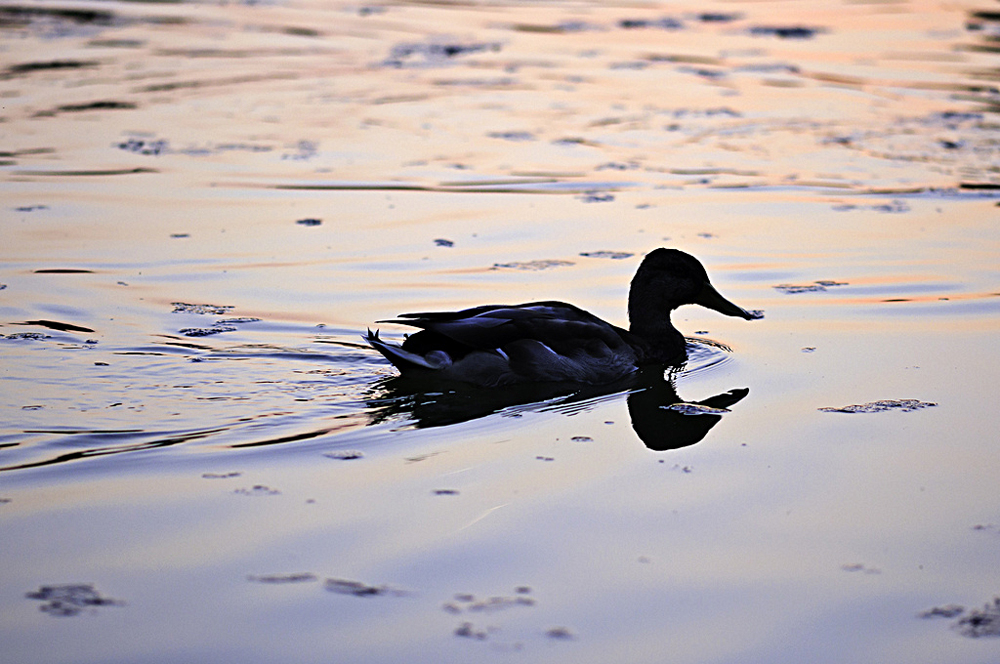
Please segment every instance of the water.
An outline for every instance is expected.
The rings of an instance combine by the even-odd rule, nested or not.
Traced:
[[[566,4],[115,3],[61,8],[17,4],[1,7],[0,254],[0,629],[4,662],[346,661],[719,662],[996,662],[995,610],[982,608],[1000,593],[995,397],[998,316],[996,15],[988,5],[908,3]],[[643,253],[670,245],[700,257],[722,294],[767,316],[751,323],[686,306],[674,318],[692,343],[689,364],[668,383],[654,374],[597,390],[435,393],[406,382],[359,338],[374,322],[405,312],[546,299],[563,299],[624,325],[627,285]],[[825,410],[909,398],[935,406],[850,413]],[[381,325],[382,336],[399,340],[404,328]]]

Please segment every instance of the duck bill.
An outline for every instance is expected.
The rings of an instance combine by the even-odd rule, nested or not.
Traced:
[[[750,312],[740,307],[723,297],[709,282],[705,282],[704,286],[694,302],[695,303],[728,316],[740,317],[747,320],[752,320],[762,317],[755,312]]]

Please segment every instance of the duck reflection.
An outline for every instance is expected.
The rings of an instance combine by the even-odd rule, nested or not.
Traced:
[[[479,388],[465,384],[436,382],[402,376],[388,378],[375,383],[367,400],[371,425],[404,418],[418,428],[438,427],[472,420],[496,413],[516,417],[527,410],[558,410],[565,412],[592,408],[598,402],[625,396],[633,429],[649,450],[662,451],[690,446],[702,440],[732,406],[748,395],[748,388],[733,389],[697,402],[687,402],[680,398],[675,386],[678,367],[648,367],[612,384],[597,386],[583,386],[573,383],[547,383],[515,385],[504,388]]]
[[[666,380],[661,372],[657,381],[654,376],[644,386],[628,393],[627,403],[633,429],[646,446],[651,450],[662,451],[687,447],[701,441],[731,407],[748,395],[749,388],[733,389],[697,402],[684,402],[679,397],[673,380]]]

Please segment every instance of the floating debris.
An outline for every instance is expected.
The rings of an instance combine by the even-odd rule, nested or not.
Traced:
[[[676,403],[671,405],[661,407],[667,410],[672,410],[680,413],[684,415],[721,415],[725,413],[732,412],[728,409],[724,408],[716,408],[700,404],[690,403]]]
[[[868,210],[883,213],[905,213],[911,210],[910,206],[904,201],[898,200],[893,200],[892,202],[865,206],[850,204],[845,204],[833,206],[833,211],[849,211]]]
[[[23,332],[19,333],[15,333],[7,335],[0,335],[0,338],[7,340],[42,340],[52,338],[48,335],[34,332]]]
[[[924,402],[914,399],[904,399],[902,400],[882,400],[870,402],[863,404],[850,405],[842,407],[825,407],[817,409],[823,412],[862,413],[869,413],[882,412],[892,410],[899,410],[906,412],[917,410],[928,407],[938,406],[936,402]]]
[[[263,496],[280,495],[280,491],[276,489],[273,489],[264,485],[256,485],[249,489],[245,488],[236,489],[233,493],[240,495],[253,496]]]
[[[451,240],[443,238],[437,238],[433,240],[433,241],[436,246],[443,247],[453,247],[455,243]]]
[[[683,29],[684,25],[681,21],[668,17],[653,20],[645,19],[623,19],[618,21],[618,27],[625,29],[652,29],[675,30]]]
[[[310,140],[303,139],[298,141],[290,147],[291,152],[282,154],[282,160],[287,160],[302,161],[307,160],[315,156],[318,152],[318,143]]]
[[[254,317],[235,317],[231,318],[221,319],[214,324],[217,326],[223,326],[233,324],[243,324],[256,322],[260,322],[262,319]]]
[[[614,202],[615,198],[614,194],[601,194],[589,192],[577,196],[578,199],[586,203]]]
[[[232,332],[237,330],[237,328],[230,326],[214,326],[210,328],[184,328],[179,330],[179,334],[190,337],[201,337],[210,336],[226,332]]]
[[[697,19],[702,22],[711,23],[720,23],[737,21],[743,18],[743,15],[739,13],[724,13],[706,12],[698,15]]]
[[[871,209],[877,212],[886,213],[903,213],[911,211],[909,205],[902,201],[895,200],[889,203],[870,206]]]
[[[499,52],[503,46],[498,42],[486,42],[462,44],[458,43],[435,42],[431,43],[405,43],[394,46],[391,50],[389,57],[381,63],[385,66],[402,67],[416,60],[425,65],[441,65],[455,58],[473,53],[494,52]]]
[[[957,621],[953,627],[963,635],[972,638],[977,638],[986,636],[993,637],[1000,637],[1000,597],[995,597],[992,602],[986,603],[983,609],[971,609],[968,614]]]
[[[487,631],[476,629],[471,622],[463,622],[454,632],[455,636],[466,638],[471,638],[479,640],[484,640],[489,637]]]
[[[533,606],[537,603],[533,598],[526,596],[531,593],[531,588],[527,586],[521,586],[515,589],[516,596],[511,597],[501,596],[495,596],[478,601],[473,594],[456,594],[453,602],[446,603],[442,608],[451,613],[459,613],[463,611],[492,613],[498,611],[520,606],[527,607]]]
[[[354,450],[339,450],[325,453],[322,455],[327,458],[339,460],[354,460],[363,458],[364,454],[360,451]]]
[[[757,26],[749,28],[749,33],[753,36],[772,36],[785,39],[809,39],[825,31],[823,28],[815,28],[800,26],[783,27],[775,26]]]
[[[171,313],[188,313],[202,315],[224,315],[230,310],[235,309],[234,305],[195,304],[178,302],[171,303],[174,308]]]
[[[629,252],[609,251],[603,251],[583,252],[578,255],[591,258],[599,258],[615,260],[621,260],[629,258],[635,255]]]
[[[928,124],[941,124],[946,127],[953,129],[958,128],[961,123],[974,122],[981,122],[984,118],[983,113],[952,111],[932,113],[928,118]]]
[[[775,286],[774,288],[788,294],[796,294],[808,292],[822,292],[827,290],[827,287],[820,283],[816,282],[816,283],[805,285],[794,285],[786,284]]]
[[[774,286],[774,288],[788,294],[796,294],[808,292],[818,292],[825,291],[826,288],[818,284],[800,285],[783,284]]]
[[[471,611],[494,612],[518,606],[535,606],[535,600],[529,597],[519,596],[514,598],[506,597],[492,597],[486,600],[473,603],[466,608]]]
[[[133,138],[130,138],[118,144],[118,148],[125,151],[148,156],[157,156],[168,151],[169,147],[169,142],[165,139],[148,140]]]
[[[848,282],[839,282],[831,280],[820,280],[812,283],[803,285],[789,284],[783,284],[772,287],[787,294],[796,294],[810,292],[823,292],[832,287],[849,285]]]
[[[639,169],[640,165],[639,162],[633,161],[627,163],[615,162],[609,162],[599,165],[595,169],[596,171],[609,170],[615,170],[622,171]]]
[[[570,629],[565,627],[554,627],[546,630],[545,635],[549,638],[560,640],[572,640],[576,638]]]
[[[180,154],[192,157],[201,157],[209,155],[237,151],[243,151],[255,153],[269,152],[273,150],[272,146],[266,145],[243,143],[233,143],[209,144],[175,149],[171,148],[169,140],[160,138],[156,139],[148,138],[129,137],[115,145],[118,149],[145,156],[158,156],[162,154]],[[170,84],[167,84],[166,90],[170,88]]]
[[[332,578],[326,580],[325,587],[328,591],[343,594],[347,594],[362,597],[372,596],[384,594],[386,590],[386,586],[371,586],[361,582]]]
[[[921,618],[925,619],[934,618],[953,618],[962,614],[965,610],[964,606],[953,604],[949,604],[941,607],[933,607],[916,614]]]
[[[308,573],[293,573],[289,574],[251,575],[247,575],[247,580],[252,582],[268,584],[282,584],[295,583],[312,582],[317,580],[316,574]]]
[[[93,584],[66,584],[62,585],[42,586],[38,590],[26,593],[26,598],[39,600],[44,603],[38,608],[50,615],[58,617],[70,617],[78,615],[85,610],[100,606],[119,606],[124,605],[123,601],[103,597],[96,591]]]
[[[535,261],[519,262],[495,263],[491,269],[511,269],[533,271],[538,271],[557,267],[561,267],[574,265],[572,261],[558,260],[533,260]]]
[[[406,595],[405,591],[391,588],[385,585],[375,586],[356,581],[333,578],[328,578],[325,582],[324,586],[327,591],[359,597],[369,597],[385,595],[393,595],[397,596]]]
[[[568,20],[552,25],[530,24],[516,24],[511,27],[515,30],[523,32],[542,33],[560,34],[580,32],[586,31],[601,30],[600,26],[577,20]]]
[[[486,135],[491,138],[492,138],[518,142],[536,140],[536,136],[530,132],[524,131],[509,131],[505,132],[491,132]]]

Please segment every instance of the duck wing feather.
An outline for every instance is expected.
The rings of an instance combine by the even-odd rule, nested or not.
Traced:
[[[414,326],[446,338],[469,348],[484,350],[500,349],[511,343],[529,340],[540,341],[560,354],[568,354],[591,341],[600,341],[612,349],[625,344],[633,335],[575,306],[560,302],[547,301],[515,305],[486,305],[454,312],[434,312],[401,314],[397,319],[378,321]],[[415,340],[419,333],[409,339]]]

